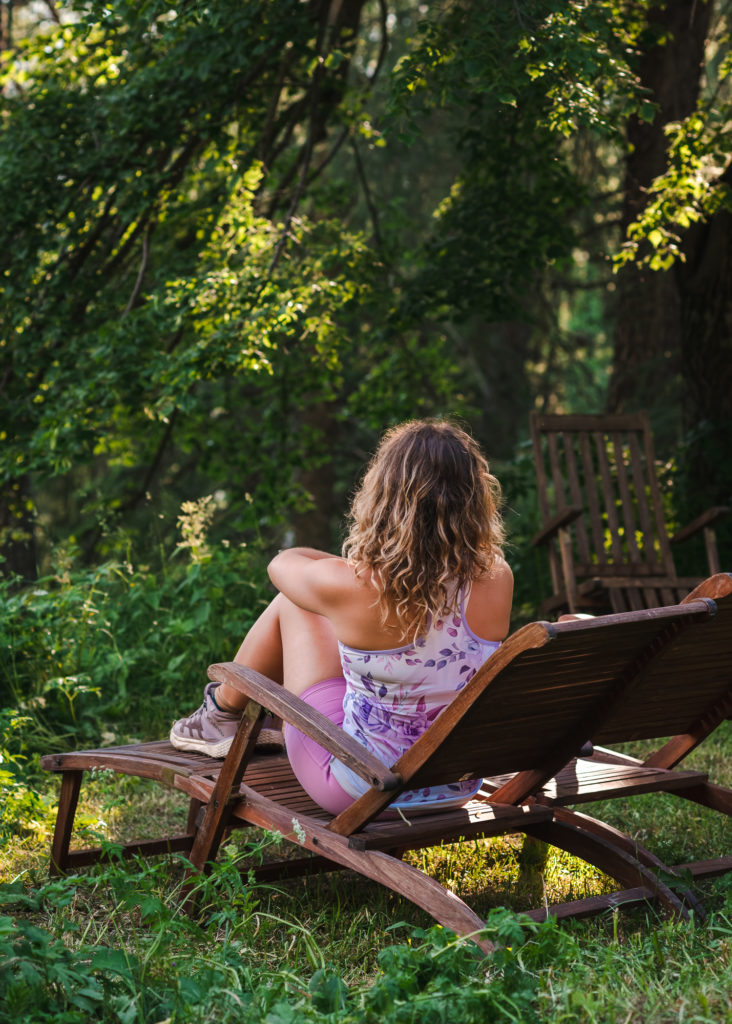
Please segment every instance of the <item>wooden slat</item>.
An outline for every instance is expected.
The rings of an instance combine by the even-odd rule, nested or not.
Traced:
[[[637,432],[631,432],[628,439],[636,500],[641,529],[644,539],[644,551],[649,552],[655,551],[656,534],[653,527],[648,502],[652,493],[648,479],[648,474],[655,472],[655,467],[645,465]],[[652,556],[647,555],[645,560],[650,561]],[[657,560],[654,556],[651,561],[656,562]]]
[[[158,741],[150,743],[135,744],[119,747],[110,747],[49,755],[45,755],[41,760],[42,767],[49,771],[66,771],[70,769],[88,770],[94,767],[111,769],[121,774],[131,774],[160,781],[166,769],[182,775],[218,773],[223,763],[221,759],[210,758],[206,755],[179,751],[166,741]]]
[[[607,561],[607,557],[604,547],[604,537],[602,519],[596,487],[597,474],[592,456],[591,438],[587,432],[581,432],[578,437],[584,476],[586,497],[589,510],[594,551],[598,565],[604,565]]]
[[[610,436],[614,453],[618,487],[620,496],[625,542],[627,546],[629,560],[631,564],[639,564],[642,560],[638,545],[636,535],[636,522],[634,504],[631,496],[625,459],[625,453],[622,434],[613,431]]]
[[[190,834],[180,834],[166,838],[154,840],[144,840],[121,844],[115,844],[111,851],[100,848],[88,848],[72,851],[67,855],[66,868],[73,868],[84,867],[118,857],[129,859],[136,856],[151,856],[190,851],[194,837]]]
[[[584,504],[574,444],[574,437],[570,432],[565,432],[561,435],[564,452],[564,460],[567,472],[570,501],[573,506],[582,508]],[[590,561],[590,548],[584,518],[577,517],[574,528],[576,541],[577,552],[581,560]]]
[[[619,528],[611,470],[607,449],[607,441],[604,433],[597,432],[593,435],[604,505],[604,509],[607,520],[607,526],[610,536],[612,560],[619,563],[623,563],[623,554],[619,534]]]
[[[554,502],[557,513],[567,507],[568,503],[566,497],[564,483],[564,475],[562,470],[558,439],[556,435],[550,435],[547,440],[547,444],[552,482],[554,489]]]
[[[253,867],[246,865],[246,874],[252,873],[256,882],[262,882],[266,883],[279,880],[337,871],[346,870],[346,865],[339,864],[327,858],[319,856],[306,857],[278,861]]]
[[[609,418],[616,428],[625,431],[642,431],[648,419],[644,413],[607,415],[603,414],[533,414],[533,415],[537,430],[542,433],[560,432],[566,430],[580,432],[591,432],[605,429]]]
[[[541,798],[558,805],[581,803],[613,797],[625,797],[646,792],[669,791],[674,792],[697,785],[707,779],[706,773],[697,771],[668,771],[638,767],[600,765],[581,760],[566,768],[541,789]]]
[[[673,597],[678,590],[682,599],[696,586],[703,581],[696,577],[668,577],[650,573],[645,573],[646,566],[638,565],[633,567],[633,573],[619,575],[623,567],[612,565],[605,567],[579,565],[577,569],[591,571],[596,575],[597,579],[582,585],[579,590],[583,593],[590,592],[593,583],[599,588],[624,588],[631,587],[642,588],[651,587],[657,590],[661,588],[669,588],[669,592]],[[678,602],[674,601],[659,603],[649,606],[653,608],[661,607],[665,604],[673,604]]]
[[[537,417],[533,413],[530,418],[530,427],[534,449],[535,469],[537,475],[538,487],[537,493],[542,521],[545,525],[549,521],[554,511],[549,502],[548,493],[548,482],[541,433],[537,428]]]
[[[673,559],[668,541],[660,491],[655,470],[655,458],[649,420],[646,414],[644,428],[642,433],[644,450],[648,469],[648,481],[651,494],[651,504],[656,526],[657,535],[661,549],[661,559],[666,575],[675,575],[675,569]]]

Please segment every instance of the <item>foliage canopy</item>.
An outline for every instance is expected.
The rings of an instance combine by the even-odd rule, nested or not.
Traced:
[[[605,227],[618,210],[597,191],[611,186],[629,118],[653,122],[657,108],[638,71],[649,30],[650,2],[530,0],[512,4],[273,0],[250,3],[74,0],[63,8],[60,23],[22,39],[4,70],[0,128],[0,240],[5,366],[0,393],[5,544],[42,525],[51,541],[70,534],[82,539],[88,557],[110,546],[105,537],[120,525],[149,528],[148,498],[170,513],[184,498],[218,489],[230,531],[271,527],[312,503],[310,480],[326,462],[334,462],[325,490],[343,492],[383,425],[416,414],[484,410],[482,430],[489,441],[518,393],[518,418],[531,400],[524,379],[546,359],[546,339],[511,351],[499,325],[522,320],[546,328],[547,274],[586,281],[575,257],[587,231]],[[622,254],[666,264],[679,228],[720,208],[727,193],[710,171],[728,154],[728,36],[717,38],[716,85],[690,117],[670,128],[673,160]],[[490,365],[507,374],[507,397],[491,395]]]

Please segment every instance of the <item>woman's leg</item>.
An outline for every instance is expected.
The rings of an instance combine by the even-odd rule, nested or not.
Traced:
[[[284,685],[290,692],[299,695],[313,684],[342,674],[337,642],[330,623],[326,618],[298,607],[283,595],[278,594],[248,632],[235,657],[236,662],[246,665]],[[234,688],[224,684],[209,683],[205,688],[203,704],[195,713],[174,723],[170,735],[170,742],[179,749],[199,751],[214,757],[223,757],[228,752],[247,698]]]
[[[296,605],[282,594],[278,594],[248,632],[233,661],[247,666],[284,685],[287,690],[298,695],[316,682],[341,675],[342,671],[336,638],[329,620],[323,616],[305,610]],[[216,703],[228,710],[242,710],[247,699],[236,690],[226,684],[221,684],[216,690]]]
[[[285,723],[283,730],[288,758],[293,771],[301,786],[315,802],[332,814],[338,814],[353,802],[353,797],[340,787],[331,770],[331,755],[325,748],[290,724]],[[302,700],[338,726],[342,726],[344,715],[343,700],[346,688],[345,678],[339,676],[318,681],[300,694]]]

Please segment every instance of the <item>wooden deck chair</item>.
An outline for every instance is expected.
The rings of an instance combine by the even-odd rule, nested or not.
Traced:
[[[710,509],[670,538],[667,533],[648,416],[643,412],[633,415],[531,415],[530,424],[542,525],[531,544],[547,546],[554,593],[540,605],[539,615],[554,614],[560,610],[601,612],[633,610],[675,603],[702,581],[703,577],[678,577],[670,545],[703,532],[710,576],[720,571],[714,525],[729,509],[720,506]]]
[[[732,814],[732,793],[710,784],[704,772],[676,769],[675,764],[713,729],[732,704],[732,577],[720,574],[682,605],[557,624],[535,623],[522,628],[502,645],[414,745],[392,767],[383,765],[329,721],[269,679],[233,662],[210,667],[209,678],[232,685],[250,698],[232,747],[224,762],[178,751],[165,741],[45,756],[42,767],[63,774],[58,816],[52,851],[53,871],[66,871],[99,860],[102,850],[68,850],[82,773],[98,766],[157,780],[188,795],[191,804],[186,833],[125,846],[125,855],[183,850],[198,871],[214,859],[225,829],[251,824],[275,830],[311,855],[264,868],[267,877],[349,868],[400,893],[460,934],[477,934],[483,922],[459,897],[401,859],[404,851],[469,837],[517,832],[532,835],[580,856],[617,879],[631,894],[657,898],[668,913],[686,915],[686,898],[671,890],[658,874],[666,867],[644,848],[603,823],[566,809],[565,803],[664,789]],[[322,743],[369,784],[367,792],[336,818],[313,803],[295,780],[286,758],[258,756],[253,747],[265,707]],[[390,820],[379,816],[402,791],[465,778],[485,778],[481,792],[465,808]],[[676,736],[644,764],[602,752],[586,762],[574,756],[587,739],[612,742],[663,735]],[[697,874],[732,870],[732,857],[698,867]]]

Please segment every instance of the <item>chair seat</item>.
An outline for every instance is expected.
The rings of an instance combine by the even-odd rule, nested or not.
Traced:
[[[405,808],[400,814],[394,810],[346,838],[349,848],[358,850],[421,847],[432,841],[436,843],[479,835],[501,835],[512,830],[523,831],[528,824],[547,820],[551,813],[536,806],[514,807],[506,805],[491,805],[483,796],[470,800],[464,807],[447,810],[434,809],[417,814]],[[234,810],[233,815],[246,820],[246,788],[254,790],[258,795],[278,803],[285,803],[293,812],[327,825],[334,817],[315,804],[298,783],[285,756],[273,758],[263,757],[249,766],[244,776],[242,791],[245,798],[241,807]]]
[[[643,765],[610,764],[587,759],[574,759],[537,793],[537,798],[550,804],[559,806],[600,800],[610,795],[614,798],[649,792],[666,791],[673,792],[689,788],[707,781],[707,773],[694,770],[681,771],[647,767]],[[496,790],[510,780],[510,775],[494,776],[484,781],[484,786],[489,793]]]

